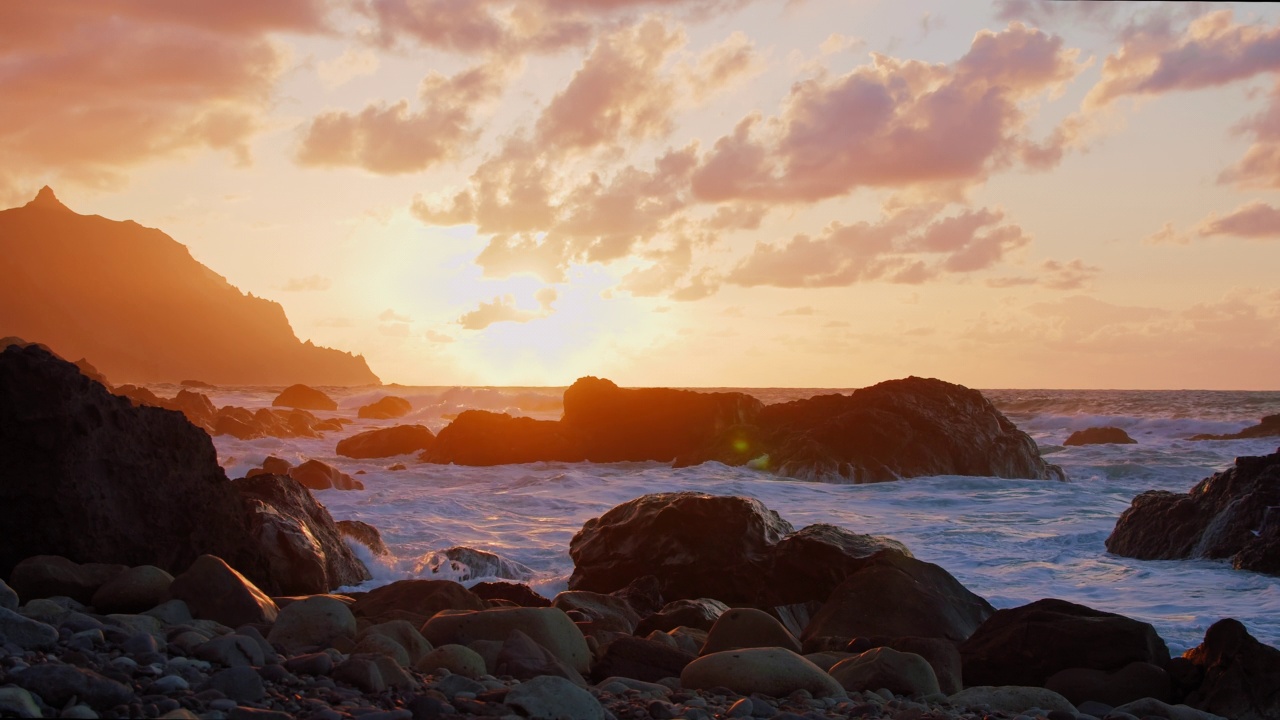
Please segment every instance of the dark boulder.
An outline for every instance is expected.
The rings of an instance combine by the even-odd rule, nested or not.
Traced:
[[[376,527],[362,521],[350,520],[336,521],[335,525],[341,535],[361,544],[369,549],[374,555],[381,556],[390,555],[389,551]]]
[[[358,459],[382,458],[424,451],[430,447],[435,439],[435,435],[426,427],[419,425],[399,425],[394,427],[377,429],[360,433],[339,441],[335,451],[337,455]]]
[[[1145,698],[1151,698],[1168,703],[1172,696],[1172,686],[1169,674],[1162,668],[1146,662],[1133,662],[1114,672],[1082,668],[1073,668],[1060,671],[1048,678],[1044,687],[1058,693],[1077,706],[1089,701],[1098,702],[1114,707]]]
[[[605,645],[598,659],[592,666],[592,678],[597,682],[615,676],[655,683],[665,678],[678,677],[685,667],[697,657],[693,654],[679,650],[663,643],[638,637],[620,637]]]
[[[894,550],[882,550],[868,559],[837,586],[804,631],[803,639],[827,636],[855,638],[879,635],[925,638],[944,638],[953,642],[962,642],[990,617],[995,610],[987,601],[969,591],[944,569],[936,565],[918,560]]]
[[[719,617],[729,610],[728,606],[717,600],[709,598],[675,600],[662,607],[660,612],[646,616],[636,627],[636,635],[644,637],[655,631],[668,632],[678,627],[683,626],[709,631]]]
[[[210,437],[177,412],[151,407],[137,407],[81,374],[76,367],[39,348],[9,346],[0,356],[0,528],[0,576],[8,576],[19,560],[36,555],[60,555],[78,563],[99,562],[132,566],[153,565],[174,573],[184,570],[201,554],[212,553],[229,559],[251,577],[264,579],[265,569],[248,529],[240,499],[220,467]]]
[[[997,611],[960,646],[965,686],[1005,685],[1044,686],[1050,677],[1063,670],[1080,668],[1114,672],[1136,661],[1163,667],[1169,662],[1168,648],[1150,624],[1057,599],[1043,599],[1024,606]]]
[[[763,406],[757,399],[742,393],[709,393],[663,388],[622,389],[607,379],[584,377],[565,390],[563,424],[582,439],[588,461],[599,462],[636,461],[653,460],[667,462],[705,445],[730,427],[750,421]]]
[[[364,419],[391,419],[403,417],[412,411],[412,405],[405,399],[392,396],[385,396],[374,402],[360,407],[357,413],[358,417]]]
[[[1236,433],[1219,435],[1207,434],[1192,435],[1191,440],[1222,440],[1251,439],[1280,436],[1280,414],[1263,417],[1258,425],[1248,427]]]
[[[216,423],[218,411],[210,399],[201,393],[186,389],[181,389],[175,397],[167,401],[162,401],[164,407],[182,412],[192,424],[197,426],[211,433]]]
[[[1122,428],[1106,426],[1104,427],[1093,427],[1073,432],[1063,444],[1067,446],[1078,446],[1098,444],[1137,444]]]
[[[432,574],[446,574],[458,581],[465,581],[485,577],[521,581],[532,579],[534,574],[533,570],[522,564],[491,552],[462,546],[456,546],[432,554],[426,558],[424,564],[428,566]]]
[[[826,395],[763,407],[754,421],[731,429],[703,449],[680,459],[679,465],[715,460],[737,465],[749,462],[784,476],[808,480],[879,482],[919,476],[946,475],[992,476],[1005,478],[1064,479],[1061,469],[1043,462],[1035,443],[977,391],[939,380],[911,377],[883,382],[845,395]]]
[[[774,545],[794,528],[758,501],[750,498],[713,496],[692,492],[650,494],[621,504],[600,517],[588,520],[570,542],[569,553],[576,566],[568,584],[569,589],[608,593],[627,586],[632,580],[647,575],[657,576],[663,596],[669,599],[712,597],[727,603],[752,603],[765,592],[768,580],[759,569],[770,561]]]
[[[1184,495],[1162,491],[1150,491],[1139,494],[1121,516],[1106,543],[1108,552],[1139,559],[1231,558],[1237,568],[1280,574],[1280,511],[1272,509],[1280,505],[1280,452],[1269,455],[1237,458],[1233,467],[1203,480]]]
[[[272,405],[276,407],[286,407],[309,410],[334,411],[338,409],[337,403],[321,391],[302,384],[295,384],[285,389],[273,400]]]
[[[232,481],[231,486],[240,493],[251,533],[267,567],[269,581],[260,585],[272,595],[298,595],[324,593],[339,586],[357,584],[371,577],[367,569],[345,543],[326,508],[315,500],[307,489],[292,478],[274,475],[259,475]]]
[[[403,619],[420,626],[441,610],[482,610],[488,607],[484,601],[456,582],[441,580],[420,580],[413,579],[399,581],[375,589],[358,596],[351,609],[356,616],[370,619],[374,623]]]
[[[364,490],[363,484],[350,476],[320,461],[311,459],[287,471],[289,476],[305,487],[310,490],[324,490],[328,489],[349,490]]]
[[[185,602],[195,617],[213,620],[229,627],[236,627],[250,623],[274,623],[280,610],[267,594],[220,558],[212,555],[202,555],[170,583],[169,592],[173,598]]]
[[[532,590],[529,586],[521,583],[505,582],[481,582],[471,587],[469,591],[484,600],[500,600],[510,602],[517,606],[524,607],[548,607],[552,604],[549,599]]]
[[[1241,623],[1233,619],[1223,619],[1210,626],[1201,645],[1186,652],[1183,656],[1204,674],[1199,687],[1184,699],[1187,705],[1219,715],[1239,720],[1269,720],[1280,717],[1280,650],[1260,643],[1250,635]]]
[[[578,439],[566,431],[560,422],[537,420],[480,410],[465,410],[437,435],[430,448],[419,455],[419,460],[426,463],[484,466],[545,461],[560,462],[580,462],[587,458]]]
[[[90,606],[94,594],[105,584],[128,569],[126,565],[94,563],[78,564],[62,556],[40,555],[24,559],[15,566],[7,582],[24,602],[36,599],[58,596],[65,596]]]
[[[231,435],[243,440],[267,437],[292,438],[318,438],[326,430],[341,429],[341,425],[334,420],[321,420],[309,411],[300,409],[284,410],[272,408],[261,408],[255,411],[235,406],[225,406],[220,408],[213,422],[212,435]]]
[[[836,526],[827,524],[817,524],[806,527],[783,538],[772,551],[772,566],[769,572],[774,591],[764,604],[785,605],[813,600],[826,600],[845,579],[867,564],[867,559],[883,550],[889,550],[910,558],[911,553],[904,544],[888,537],[857,534]]]

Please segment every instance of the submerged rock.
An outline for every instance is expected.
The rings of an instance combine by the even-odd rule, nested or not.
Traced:
[[[1203,480],[1185,494],[1151,491],[1139,494],[1121,516],[1105,544],[1109,552],[1138,559],[1231,558],[1236,568],[1280,575],[1280,509],[1280,452],[1269,455],[1237,458],[1234,466]]]
[[[368,548],[375,556],[388,556],[390,552],[383,540],[377,528],[365,522],[352,520],[340,520],[334,524],[342,535]]]
[[[1105,427],[1093,427],[1073,432],[1064,443],[1065,446],[1079,446],[1097,444],[1137,444],[1122,428],[1107,426]]]

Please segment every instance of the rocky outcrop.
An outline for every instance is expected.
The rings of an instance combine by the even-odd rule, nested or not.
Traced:
[[[0,576],[6,576],[21,559],[36,555],[60,555],[77,562],[109,562],[131,566],[154,565],[172,573],[184,571],[203,552],[223,556],[255,578],[264,570],[248,529],[239,496],[224,475],[209,436],[174,411],[132,405],[81,374],[76,367],[37,347],[10,346],[0,354],[0,525],[6,529],[0,538]]]
[[[1280,717],[1280,650],[1260,643],[1250,635],[1242,624],[1232,618],[1215,622],[1208,630],[1201,645],[1186,652],[1183,657],[1193,665],[1201,679],[1197,688],[1186,697],[1185,704],[1222,716],[1242,720],[1263,720]]]
[[[1106,426],[1104,427],[1093,427],[1073,432],[1064,443],[1065,446],[1078,446],[1098,444],[1137,444],[1122,428]]]
[[[1058,599],[1043,599],[1027,605],[995,612],[960,646],[965,686],[1042,686],[1059,671],[1080,668],[1113,672],[1137,661],[1164,667],[1169,661],[1168,648],[1150,624]]]
[[[303,384],[295,384],[284,389],[272,402],[272,407],[286,407],[307,410],[334,411],[338,409],[337,402],[321,391]]]
[[[311,459],[287,470],[287,474],[309,490],[324,490],[328,489],[349,490],[364,490],[363,484],[359,481],[331,466],[317,460]]]
[[[752,423],[728,429],[713,443],[679,459],[678,464],[694,464],[710,460],[736,465],[750,463],[790,478],[864,483],[933,475],[964,475],[1040,479],[1064,479],[1061,469],[1043,462],[1034,441],[1021,431],[977,391],[935,379],[911,377],[856,390],[849,395],[829,395],[765,406]]]
[[[264,474],[235,480],[231,484],[241,497],[248,516],[249,529],[265,562],[270,582],[264,589],[275,595],[294,595],[325,592],[340,586],[357,584],[371,578],[368,570],[346,545],[327,510],[297,481],[288,477]]]
[[[1121,516],[1106,543],[1108,552],[1139,559],[1231,558],[1234,567],[1280,575],[1280,508],[1280,456],[1278,452],[1266,456],[1238,457],[1233,467],[1203,480],[1184,495],[1162,491],[1147,491],[1135,497],[1131,505]]]
[[[403,417],[412,411],[412,405],[405,399],[393,396],[385,396],[374,402],[360,407],[357,413],[358,417],[364,419],[393,419]]]
[[[341,520],[334,523],[340,534],[368,548],[374,555],[381,556],[389,555],[390,551],[385,544],[377,528],[365,522],[353,520]]]
[[[704,445],[731,427],[747,422],[761,411],[762,403],[743,393],[708,393],[662,388],[623,389],[607,379],[584,377],[565,390],[563,423],[569,431],[581,439],[586,459],[593,462],[639,461],[650,460],[669,462]]]
[[[1280,414],[1263,417],[1258,425],[1248,427],[1236,433],[1219,435],[1207,434],[1192,435],[1191,440],[1221,440],[1252,439],[1268,437],[1280,437]]]
[[[435,435],[426,427],[419,425],[399,425],[389,428],[382,428],[363,432],[339,441],[335,451],[337,455],[358,459],[382,458],[421,452],[429,449],[435,440]]]
[[[5,258],[5,282],[0,283],[0,336],[13,335],[44,342],[65,357],[86,357],[109,378],[118,383],[176,382],[194,377],[221,385],[283,385],[298,382],[320,385],[367,385],[379,383],[362,357],[298,341],[280,304],[242,292],[193,258],[185,247],[158,230],[70,211],[45,187],[33,202],[24,207],[0,211],[0,256]]]
[[[439,432],[431,446],[418,457],[420,461],[429,463],[485,466],[545,461],[558,462],[582,462],[586,456],[579,440],[568,432],[560,422],[543,421],[480,410],[466,410]]]

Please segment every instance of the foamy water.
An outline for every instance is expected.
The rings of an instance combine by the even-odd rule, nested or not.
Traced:
[[[1047,459],[1064,467],[1069,483],[944,476],[862,486],[781,481],[763,472],[711,463],[677,470],[658,463],[574,464],[548,463],[480,468],[417,464],[411,456],[361,462],[335,456],[337,440],[371,428],[414,422],[438,430],[463,408],[476,407],[553,419],[560,416],[560,388],[385,388],[333,392],[341,407],[336,415],[355,419],[356,408],[387,393],[407,398],[415,405],[410,417],[392,421],[357,420],[342,433],[302,440],[214,438],[221,462],[231,477],[241,476],[270,453],[294,461],[317,458],[358,477],[367,487],[362,492],[324,491],[316,494],[336,519],[359,519],[378,527],[395,557],[390,561],[370,561],[375,585],[409,577],[436,577],[422,561],[433,552],[458,544],[491,551],[530,566],[537,574],[532,587],[549,596],[565,588],[572,565],[567,552],[569,540],[585,521],[645,493],[686,490],[756,497],[797,527],[827,521],[858,532],[884,534],[905,542],[917,557],[943,566],[971,589],[999,607],[1011,607],[1045,597],[1057,597],[1152,622],[1175,653],[1198,644],[1209,624],[1223,617],[1237,617],[1263,642],[1280,647],[1280,578],[1233,570],[1226,563],[1206,561],[1139,561],[1107,555],[1103,542],[1134,495],[1150,488],[1184,492],[1206,475],[1229,466],[1236,456],[1273,453],[1280,441],[1269,440],[1190,442],[1190,434],[1234,432],[1280,410],[1280,393],[1089,391],[988,391],[984,393],[1039,442]],[[1102,424],[1124,427],[1139,445],[1068,447],[1060,445],[1071,431]],[[216,405],[268,406],[274,392],[249,390],[212,392]],[[770,403],[830,391],[763,389],[747,391]],[[408,465],[405,471],[388,471],[395,462]],[[158,387],[159,393],[172,396],[177,388]]]

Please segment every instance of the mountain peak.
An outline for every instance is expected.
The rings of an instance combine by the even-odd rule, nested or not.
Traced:
[[[51,188],[47,185],[42,187],[34,199],[28,203],[25,207],[70,212],[69,208],[59,201]]]

